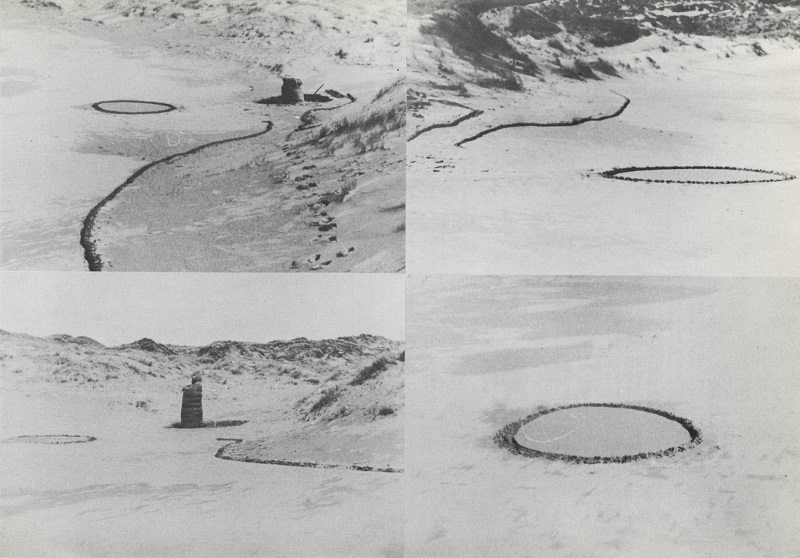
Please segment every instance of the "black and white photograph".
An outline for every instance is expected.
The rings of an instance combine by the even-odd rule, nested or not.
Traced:
[[[800,558],[800,149],[800,0],[0,0],[0,558],[289,558]]]
[[[798,437],[800,430],[797,365],[800,360],[800,282],[796,279],[732,279],[661,277],[434,277],[408,278],[406,416],[406,555],[418,557],[504,556],[658,557],[797,556],[800,540],[795,526],[800,498]]]
[[[354,0],[295,1],[203,0],[3,0],[0,6],[2,25],[2,109],[3,227],[0,242],[0,270],[345,272],[398,272],[404,268],[405,202],[405,85],[405,4],[399,0],[384,0],[374,5]]]
[[[410,0],[408,26],[408,104],[409,272],[463,274],[798,275],[800,268],[796,247],[800,243],[797,138],[800,131],[800,14],[796,0],[747,0],[680,2],[661,0],[547,0],[531,3],[509,0]]]
[[[325,280],[312,276],[245,274],[91,274],[1,273],[0,348],[0,554],[11,557],[58,556],[401,556],[403,551],[404,363],[403,280],[395,275],[373,274]]]

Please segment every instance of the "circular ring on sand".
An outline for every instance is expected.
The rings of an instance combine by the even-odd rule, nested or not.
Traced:
[[[795,179],[796,177],[788,173],[768,170],[726,166],[711,166],[696,165],[692,166],[649,166],[616,168],[598,173],[605,178],[635,182],[677,184],[714,185],[724,185],[781,182]],[[680,174],[689,174],[689,178],[682,178]],[[736,174],[744,177],[735,179]]]
[[[168,103],[150,101],[128,100],[110,100],[106,101],[102,101],[92,104],[92,108],[101,112],[113,114],[124,114],[128,115],[147,114],[158,114],[172,111],[177,109],[177,107]]]
[[[685,451],[701,443],[703,437],[691,421],[662,410],[641,406],[612,403],[580,403],[541,410],[506,426],[495,435],[495,443],[517,455],[586,464],[609,463],[623,463],[643,459],[668,456]]]
[[[44,434],[42,435],[22,435],[4,439],[3,443],[22,443],[45,444],[68,444],[92,442],[96,440],[94,436],[61,434]]]

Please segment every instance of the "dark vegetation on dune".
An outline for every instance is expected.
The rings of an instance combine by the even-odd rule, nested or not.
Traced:
[[[488,10],[496,8],[502,8],[512,6],[523,6],[530,2],[518,0],[410,0],[408,3],[408,8],[411,13],[415,15],[424,15],[440,9],[453,8],[459,7],[475,14],[479,14]]]
[[[65,334],[56,334],[54,335],[48,336],[48,339],[62,343],[88,346],[101,347],[104,345],[92,338],[85,336],[77,336],[77,337]]]
[[[392,131],[397,130],[403,127],[405,115],[405,110],[404,105],[394,105],[383,111],[370,111],[365,114],[354,117],[344,117],[332,124],[322,126],[317,137],[320,141],[334,135],[342,135],[358,131],[365,131],[374,129],[379,127],[383,130],[388,131]]]
[[[61,6],[54,2],[49,0],[21,0],[21,4],[28,7],[33,8],[51,9],[53,10],[62,11]]]
[[[341,394],[341,387],[337,386],[324,389],[319,399],[313,404],[309,410],[309,414],[316,413],[332,404],[338,400]]]
[[[558,34],[561,30],[573,36],[581,38],[598,47],[607,47],[630,42],[657,29],[678,33],[728,37],[737,35],[786,36],[800,38],[800,27],[797,13],[790,11],[782,12],[779,7],[798,7],[798,0],[702,0],[680,3],[663,0],[549,0],[533,3],[521,0],[410,0],[409,9],[415,15],[431,14],[439,10],[457,9],[475,16],[503,14],[505,21],[500,30],[511,35],[528,35],[539,39]]]
[[[406,110],[406,101],[404,80],[400,79],[379,90],[367,105],[359,110],[352,110],[341,117],[319,127],[315,136],[309,142],[327,151],[331,155],[346,144],[354,145],[362,154],[384,147],[390,135],[405,128]]]
[[[296,407],[304,420],[319,420],[332,421],[346,417],[354,413],[363,415],[372,420],[382,417],[393,416],[401,405],[402,395],[402,363],[405,358],[405,351],[399,353],[384,352],[365,365],[351,371],[338,372],[327,378],[326,382],[337,382],[324,388],[316,394],[303,397],[297,402]],[[354,402],[365,393],[372,394],[370,403]]]
[[[800,11],[782,11],[783,6],[797,6],[797,0],[778,0],[766,3],[755,0],[711,0],[677,4],[661,0],[547,0],[534,3],[500,0],[465,1],[437,0],[417,0],[410,3],[411,12],[421,17],[419,30],[436,47],[449,46],[456,57],[469,63],[472,71],[460,74],[450,65],[440,62],[438,68],[439,83],[431,83],[431,87],[453,91],[462,96],[468,96],[464,83],[471,83],[482,88],[522,92],[525,88],[524,75],[544,79],[548,72],[564,78],[583,81],[602,79],[607,76],[620,77],[614,65],[598,56],[598,50],[630,43],[654,33],[669,37],[685,46],[689,44],[675,34],[720,36],[791,37],[800,40]],[[760,56],[767,54],[758,42],[753,42],[753,51]],[[660,67],[652,58],[646,58],[654,68]],[[530,43],[531,38],[545,43]]]
[[[428,22],[421,26],[421,32],[444,39],[450,46],[456,55],[471,62],[476,68],[496,75],[496,86],[515,90],[520,87],[516,73],[532,76],[539,74],[539,68],[530,58],[513,47],[508,41],[489,30],[479,18],[465,9],[458,10],[444,10],[433,13]]]
[[[199,347],[165,344],[146,338],[114,347],[108,347],[92,339],[61,334],[44,338],[5,332],[0,347],[0,357],[10,368],[16,359],[20,362],[19,372],[42,377],[45,381],[61,383],[93,383],[131,378],[172,378],[200,372],[205,378],[223,382],[231,376],[246,376],[261,379],[272,378],[288,384],[318,384],[333,374],[348,370],[355,372],[383,356],[400,350],[401,344],[383,337],[366,334],[331,339],[315,340],[300,338],[259,343],[228,340],[215,342]]]
[[[363,384],[377,377],[383,371],[387,370],[388,366],[395,363],[397,359],[387,356],[381,356],[373,362],[359,370],[354,379],[350,383],[350,385],[354,386]]]
[[[120,349],[125,349],[138,350],[169,355],[175,354],[175,351],[166,345],[157,342],[148,338],[142,338],[132,343],[119,346]]]
[[[594,72],[593,67],[588,63],[580,59],[575,59],[570,66],[560,66],[555,69],[556,73],[565,77],[578,80],[597,80],[601,78]]]
[[[573,11],[554,4],[543,3],[524,7],[514,6],[501,11],[493,10],[487,13],[486,19],[491,22],[490,26],[493,30],[516,36],[528,36],[538,39],[544,39],[564,32],[572,36],[580,37],[597,47],[610,47],[634,41],[644,34],[649,34],[649,30],[640,28],[636,22],[602,14],[585,15],[582,11]]]
[[[620,77],[620,75],[613,65],[606,60],[601,58],[597,58],[597,59],[588,63],[591,68],[606,75],[614,77]]]
[[[513,6],[510,11],[508,25],[506,29],[511,35],[527,35],[537,39],[542,39],[553,36],[561,31],[560,26],[545,17],[533,8],[528,6]]]

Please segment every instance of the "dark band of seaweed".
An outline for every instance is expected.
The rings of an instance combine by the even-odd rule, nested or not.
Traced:
[[[345,465],[324,463],[308,461],[296,461],[279,459],[257,458],[253,458],[245,456],[231,456],[227,454],[229,448],[242,443],[243,439],[229,438],[217,438],[221,441],[229,441],[229,443],[224,445],[215,453],[215,457],[224,460],[258,464],[323,469],[343,469],[364,472],[397,473],[403,473],[403,469],[394,467],[384,467],[359,464]]]
[[[177,109],[177,107],[168,103],[151,101],[129,100],[109,100],[105,101],[102,101],[92,104],[92,108],[101,112],[112,114],[124,114],[128,115],[147,114],[158,114],[172,111]],[[130,111],[122,111],[105,108],[101,105],[109,104],[110,103],[132,103],[137,104],[159,106],[163,108],[156,110]]]
[[[168,428],[183,429],[188,430],[206,428],[224,428],[240,426],[247,423],[249,420],[220,420],[218,421],[205,421],[201,424],[197,426],[185,426],[179,422],[172,423]]]
[[[60,444],[84,443],[98,440],[93,436],[66,434],[41,434],[39,435],[22,435],[9,438],[2,440],[4,443],[15,442],[26,442],[30,441],[36,443],[51,444],[55,445]],[[54,441],[42,441],[45,439],[54,439]]]
[[[497,445],[509,451],[513,454],[527,457],[566,461],[579,464],[624,463],[645,459],[670,456],[690,449],[702,443],[702,437],[700,432],[690,420],[665,411],[648,407],[615,403],[578,403],[541,410],[507,425],[495,434],[494,441]],[[581,456],[540,451],[525,447],[516,442],[514,438],[519,429],[528,423],[540,417],[554,412],[579,407],[598,407],[617,408],[635,410],[655,414],[678,423],[687,431],[690,437],[690,442],[661,450],[620,456]]]
[[[636,166],[616,168],[598,173],[605,178],[635,182],[677,184],[714,185],[726,185],[760,183],[780,182],[792,180],[797,177],[784,172],[761,169],[725,166],[692,165],[694,166]],[[773,178],[738,180],[712,181],[665,179],[656,179],[622,176],[627,173],[645,171],[663,171],[665,170],[717,170],[743,172],[748,172],[772,176]]]

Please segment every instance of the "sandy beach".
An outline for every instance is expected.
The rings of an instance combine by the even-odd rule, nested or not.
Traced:
[[[123,270],[396,271],[404,267],[404,194],[402,133],[390,129],[402,127],[403,97],[394,94],[391,105],[369,106],[377,94],[398,81],[402,49],[400,3],[391,3],[372,13],[354,4],[293,8],[289,2],[270,5],[271,19],[258,8],[225,1],[205,16],[188,5],[163,14],[157,1],[138,7],[67,1],[55,8],[45,4],[4,4],[3,128],[3,187],[4,223],[0,263],[3,269]],[[340,129],[338,108],[350,104],[334,97],[325,109],[313,102],[294,106],[272,106],[255,103],[280,93],[282,75],[300,75],[312,89],[340,91],[339,98],[359,100],[351,115],[392,110],[398,114],[382,121],[387,138],[368,126],[338,138],[332,134],[323,151],[308,150],[324,123],[331,131]],[[194,184],[215,180],[215,185],[189,201],[175,196],[175,177],[165,165],[155,165],[142,200],[127,190],[97,216],[98,230],[83,231],[88,214],[144,166],[213,142],[252,135],[270,124],[275,132],[261,141],[223,154],[204,149],[198,157],[186,157],[179,177]],[[156,114],[110,114],[93,109],[92,104],[117,99],[170,103],[178,110]],[[295,190],[294,178],[308,165],[319,166],[323,175],[314,178],[320,193]],[[320,211],[342,223],[337,235],[310,234]],[[353,194],[328,210],[308,207],[343,186]],[[340,165],[330,159],[329,153],[341,152]],[[107,254],[93,258],[100,242]],[[298,158],[275,161],[289,151]],[[41,155],[33,162],[31,148],[34,144]],[[374,21],[378,13],[396,16]],[[245,168],[251,171],[245,178],[236,174]]]
[[[527,555],[534,549],[547,556],[608,556],[671,555],[780,557],[792,554],[799,544],[789,519],[800,501],[800,487],[794,474],[800,457],[793,444],[798,435],[794,371],[798,356],[796,338],[798,281],[773,279],[627,278],[429,277],[412,280],[409,288],[407,406],[407,502],[406,551],[410,556]],[[506,425],[543,408],[590,402],[623,403],[661,409],[689,419],[702,431],[702,444],[673,456],[626,463],[586,465],[513,455],[493,442],[494,435]]]
[[[433,28],[434,16],[409,19],[409,56],[410,106],[408,155],[410,271],[414,273],[519,274],[588,274],[795,275],[800,266],[792,248],[800,239],[795,213],[800,201],[796,176],[800,174],[792,139],[800,125],[794,106],[800,101],[798,43],[791,37],[761,39],[756,50],[753,38],[688,35],[660,30],[621,45],[598,48],[567,32],[556,32],[551,39],[491,25],[504,13],[521,13],[522,8],[481,12],[485,31],[539,67],[534,75],[514,74],[519,85],[493,85],[485,67],[493,60],[499,74],[509,71],[491,50],[472,53],[460,27]],[[636,183],[605,179],[601,172],[624,167],[704,165],[764,170],[790,178],[778,183],[748,183],[748,171],[723,175],[730,184]],[[564,73],[567,59],[591,62],[596,66],[584,77]],[[678,171],[654,177],[704,182],[704,171]]]
[[[202,347],[182,347],[145,339],[117,347],[106,347],[86,337],[58,336],[43,338],[1,332],[2,419],[0,507],[3,554],[9,555],[113,556],[253,554],[359,556],[401,556],[403,548],[403,414],[401,344],[376,336],[359,336],[318,342],[302,339],[258,345],[226,341]],[[207,428],[180,428],[181,387],[196,370],[203,370],[203,412]],[[386,354],[392,361],[363,383],[356,382],[358,371]],[[85,443],[41,443],[43,434],[69,442],[63,435],[92,437]],[[337,390],[337,399],[326,405],[317,403],[326,390]]]

